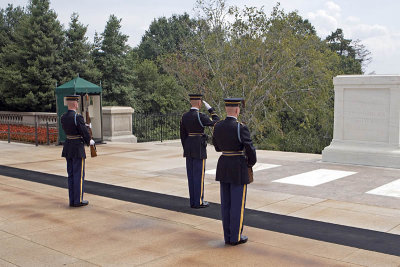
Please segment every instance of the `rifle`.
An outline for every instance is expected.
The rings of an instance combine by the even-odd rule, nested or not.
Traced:
[[[89,113],[89,96],[90,95],[86,94],[86,101],[85,105],[86,113],[86,123],[87,125],[91,125],[91,121]],[[90,145],[90,151],[91,157],[96,157],[97,155],[97,150],[95,145]],[[91,140],[92,138],[92,131],[90,126],[88,126],[88,130]]]

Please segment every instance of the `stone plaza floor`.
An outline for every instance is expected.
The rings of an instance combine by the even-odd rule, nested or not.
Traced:
[[[227,246],[223,243],[222,224],[218,217],[219,185],[215,180],[215,169],[219,155],[209,145],[205,181],[205,200],[212,202],[209,209],[193,210],[162,202],[174,198],[189,205],[185,165],[179,140],[136,144],[110,143],[98,146],[98,157],[86,159],[86,179],[90,192],[83,197],[91,202],[88,206],[80,208],[69,208],[68,203],[68,193],[65,187],[55,186],[52,181],[37,182],[31,177],[47,176],[66,185],[66,162],[61,156],[61,146],[35,146],[27,144],[0,142],[0,266],[230,266],[400,266],[400,258],[398,254],[385,249],[378,253],[376,249],[380,244],[358,244],[356,239],[366,233],[367,238],[377,236],[383,243],[387,240],[396,240],[400,235],[400,171],[396,169],[326,163],[321,162],[321,155],[257,150],[258,162],[254,169],[254,183],[248,186],[244,232],[249,238],[249,242],[235,247]],[[316,226],[315,231],[322,229],[336,231],[344,225],[346,233],[342,242],[340,236],[324,239],[325,233],[303,235],[301,231],[310,231],[305,225]],[[294,222],[290,226],[294,231],[271,223],[268,219]],[[148,197],[142,201],[129,200],[129,192],[137,192]],[[104,188],[109,192],[102,195],[89,186]],[[6,170],[15,170],[21,177],[6,174]]]

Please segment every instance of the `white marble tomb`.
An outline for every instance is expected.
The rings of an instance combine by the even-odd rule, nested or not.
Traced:
[[[377,166],[400,168],[400,75],[351,75],[349,76],[338,76],[333,79],[335,94],[334,119],[334,128],[333,139],[330,145],[322,151],[322,161],[329,162],[344,163]]]

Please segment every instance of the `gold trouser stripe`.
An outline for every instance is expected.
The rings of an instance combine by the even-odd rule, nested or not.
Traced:
[[[84,158],[82,158],[81,171],[80,187],[80,200],[82,203],[83,199],[82,189],[83,187],[83,174],[84,162]]]
[[[238,237],[238,241],[240,241],[241,235],[241,231],[243,223],[244,208],[246,192],[246,183],[243,188],[243,192],[242,203],[241,210],[240,223]]]
[[[205,189],[203,188],[204,186],[204,177],[205,163],[205,159],[203,159],[202,170],[201,188],[200,201],[200,205],[204,204],[202,202],[203,191]]]

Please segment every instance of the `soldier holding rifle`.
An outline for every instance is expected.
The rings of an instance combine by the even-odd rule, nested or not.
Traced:
[[[240,104],[245,101],[241,98],[225,98],[225,103],[227,115],[226,119],[217,123],[214,127],[213,138],[213,144],[217,152],[222,152],[217,165],[216,180],[220,182],[221,207],[225,244],[236,245],[247,242],[248,238],[242,235],[244,213],[247,190],[247,186],[252,180],[252,167],[256,162],[256,151],[252,143],[249,130],[244,124],[239,122],[237,118],[240,112]]]
[[[85,161],[86,155],[83,143],[94,146],[95,142],[91,137],[82,115],[76,113],[78,107],[79,95],[70,95],[65,97],[68,105],[68,110],[61,118],[62,127],[67,136],[64,145],[62,153],[62,157],[65,157],[67,162],[68,183],[69,195],[69,205],[72,207],[78,207],[88,205],[88,201],[84,200],[83,201],[85,168]]]

